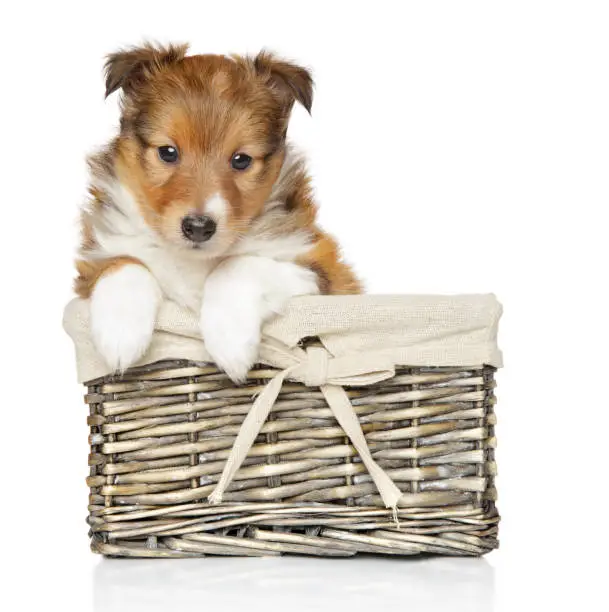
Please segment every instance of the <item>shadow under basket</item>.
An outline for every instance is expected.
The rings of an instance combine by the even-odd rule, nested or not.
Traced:
[[[398,367],[394,378],[366,387],[345,387],[359,420],[373,457],[402,491],[396,515],[384,506],[372,479],[329,408],[320,390],[286,381],[268,419],[219,505],[206,501],[220,475],[237,434],[254,398],[278,371],[261,365],[250,373],[247,385],[236,387],[216,366],[175,359],[132,369],[121,376],[110,376],[87,382],[91,432],[89,524],[93,551],[113,557],[197,557],[211,555],[267,556],[285,553],[340,557],[363,553],[398,555],[433,554],[479,556],[497,547],[498,516],[495,506],[494,417],[493,368]]]

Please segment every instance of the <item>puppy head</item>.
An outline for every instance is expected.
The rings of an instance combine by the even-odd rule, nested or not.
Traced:
[[[179,248],[210,257],[222,254],[247,230],[250,223],[261,211],[281,168],[288,120],[294,102],[299,101],[309,112],[312,104],[312,79],[307,70],[263,52],[254,58],[205,55],[186,56],[187,46],[154,47],[147,45],[109,55],[106,65],[106,96],[121,88],[121,135],[118,142],[116,167],[119,178],[135,193],[145,221],[166,240]]]

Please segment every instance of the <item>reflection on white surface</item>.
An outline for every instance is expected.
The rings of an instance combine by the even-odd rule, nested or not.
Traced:
[[[485,559],[456,558],[401,559],[374,557],[358,557],[338,560],[286,557],[282,558],[214,558],[175,560],[136,560],[102,559],[94,569],[94,612],[143,611],[202,609],[212,605],[228,612],[242,606],[244,610],[256,610],[261,607],[278,610],[280,605],[286,607],[286,612],[303,609],[328,610],[342,609],[345,604],[382,611],[391,606],[401,606],[396,609],[462,612],[488,612],[493,609],[494,589],[494,570]]]

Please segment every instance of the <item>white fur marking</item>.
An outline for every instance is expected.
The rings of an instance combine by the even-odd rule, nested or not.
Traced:
[[[216,222],[224,220],[226,219],[228,205],[226,201],[219,193],[215,193],[205,202],[204,211],[207,215],[211,216]]]
[[[255,255],[272,259],[287,261],[291,261],[308,252],[311,248],[311,239],[309,235],[304,232],[296,232],[285,235],[271,236],[258,235],[247,236],[237,243],[231,250],[231,255]]]
[[[242,256],[228,259],[216,268],[207,279],[204,289],[200,323],[203,337],[207,350],[218,366],[224,370],[234,382],[242,382],[257,359],[261,325],[274,314],[281,312],[287,300],[298,295],[318,294],[316,276],[312,271],[290,262],[281,262],[263,257],[251,256]]]
[[[123,371],[143,356],[151,340],[157,311],[161,298],[161,292],[157,283],[148,270],[138,264],[128,264],[101,277],[95,285],[90,301],[91,329],[94,344],[109,366],[115,371]]]

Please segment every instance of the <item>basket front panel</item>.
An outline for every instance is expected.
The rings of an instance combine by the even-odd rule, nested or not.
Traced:
[[[493,369],[399,368],[394,378],[372,386],[346,389],[373,456],[403,492],[397,516],[385,509],[375,486],[352,445],[332,415],[320,391],[297,383],[286,383],[262,431],[225,494],[223,504],[209,505],[206,500],[218,479],[241,424],[253,400],[276,371],[262,367],[252,371],[247,386],[237,387],[213,366],[173,360],[135,369],[122,375],[89,382],[90,426],[90,522],[94,549],[105,554],[123,556],[199,556],[203,554],[242,554],[251,555],[291,553],[344,556],[362,552],[397,554],[435,553],[480,555],[496,547],[497,515],[494,505]]]

